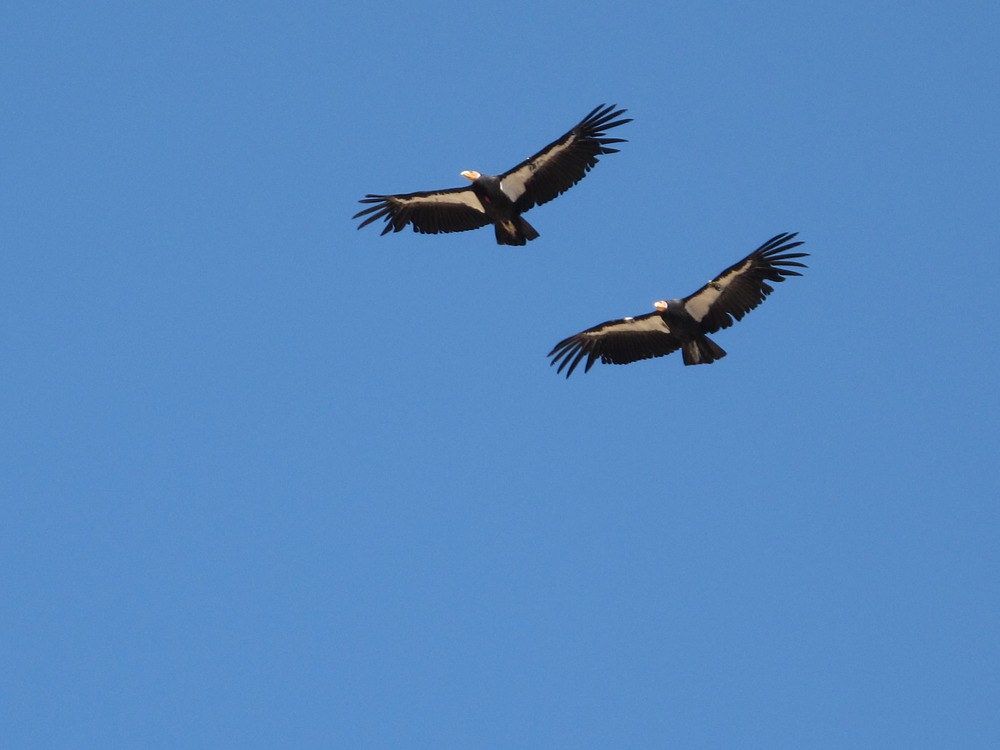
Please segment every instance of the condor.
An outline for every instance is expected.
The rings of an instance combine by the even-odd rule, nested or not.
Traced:
[[[497,244],[519,246],[538,237],[538,232],[520,215],[533,207],[549,202],[580,181],[597,163],[601,155],[618,152],[609,144],[622,143],[625,139],[604,137],[606,132],[632,120],[619,118],[627,110],[601,105],[593,110],[574,128],[533,156],[501,175],[486,175],[474,170],[463,170],[460,175],[471,181],[471,186],[441,190],[392,195],[369,194],[358,202],[371,205],[355,214],[354,218],[366,217],[359,225],[359,229],[379,219],[384,219],[385,225],[381,234],[401,231],[409,224],[415,232],[429,234],[466,231],[494,224]]]
[[[786,277],[802,275],[793,269],[807,267],[795,259],[809,256],[801,252],[787,252],[805,243],[792,241],[797,233],[782,233],[769,240],[745,258],[727,269],[695,293],[681,299],[661,300],[654,303],[655,312],[606,322],[565,339],[557,344],[548,355],[559,372],[568,366],[566,378],[586,356],[585,373],[599,359],[604,364],[622,364],[668,355],[681,348],[684,365],[709,364],[725,356],[726,352],[706,335],[731,326],[760,304],[774,289],[768,282],[782,282]]]

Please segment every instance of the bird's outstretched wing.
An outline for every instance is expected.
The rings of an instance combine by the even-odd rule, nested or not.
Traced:
[[[788,276],[802,276],[795,268],[806,268],[805,264],[795,260],[809,255],[801,252],[787,252],[805,243],[792,241],[798,233],[782,233],[770,239],[746,257],[728,268],[699,290],[683,299],[685,310],[701,325],[703,333],[712,333],[730,326],[760,304],[774,289],[768,282],[782,282]]]
[[[597,162],[599,156],[618,152],[610,144],[625,142],[625,139],[605,137],[605,132],[629,122],[631,118],[617,119],[627,110],[615,109],[615,105],[600,105],[592,111],[578,124],[564,135],[512,169],[499,176],[501,189],[514,203],[517,210],[522,212],[552,200],[580,181]]]
[[[565,339],[557,344],[547,356],[552,357],[552,365],[558,364],[558,373],[568,366],[566,377],[570,375],[586,355],[585,372],[589,371],[597,359],[606,364],[625,364],[639,360],[668,355],[681,347],[681,341],[673,335],[659,312],[605,322]]]
[[[367,217],[359,225],[359,230],[378,219],[384,219],[385,225],[381,233],[400,232],[409,224],[418,233],[431,234],[466,231],[482,227],[490,223],[479,200],[471,189],[463,187],[443,190],[418,192],[395,195],[383,195],[369,194],[358,202],[372,205],[358,212],[353,218]]]

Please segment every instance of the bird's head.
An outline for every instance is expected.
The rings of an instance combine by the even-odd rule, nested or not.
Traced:
[[[481,173],[477,171],[473,170],[465,170],[460,173],[460,176],[462,176],[473,182],[477,180],[481,177]]]
[[[653,303],[653,306],[657,311],[662,312],[666,311],[668,305],[667,301],[663,300],[658,300]]]

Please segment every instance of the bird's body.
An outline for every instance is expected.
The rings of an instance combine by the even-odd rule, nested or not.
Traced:
[[[700,322],[693,318],[683,299],[664,300],[663,309],[657,313],[666,329],[681,343],[682,356],[685,365],[708,364],[727,355],[726,352],[705,335]]]
[[[624,139],[604,137],[606,131],[632,121],[619,118],[626,110],[603,105],[594,109],[576,126],[533,156],[501,175],[485,175],[472,169],[460,173],[472,182],[469,187],[391,195],[369,194],[359,202],[370,205],[356,214],[354,218],[364,217],[359,229],[379,219],[386,221],[382,234],[401,231],[410,225],[415,232],[429,234],[466,231],[493,224],[498,245],[524,245],[540,235],[521,215],[527,210],[550,201],[580,181],[597,162],[599,156],[617,152],[611,145]]]
[[[472,180],[471,189],[481,204],[486,218],[494,225],[497,243],[503,245],[523,245],[539,236],[537,232],[520,214],[511,198],[503,191],[500,178],[492,175],[483,175],[477,172],[467,171],[462,175]]]
[[[560,373],[568,365],[567,378],[586,356],[585,373],[599,358],[602,363],[624,364],[643,359],[664,356],[681,349],[685,365],[709,364],[726,356],[726,352],[706,335],[729,327],[761,303],[774,289],[768,282],[782,282],[787,276],[801,276],[793,267],[806,267],[795,258],[807,257],[806,253],[788,251],[804,243],[791,241],[797,234],[779,234],[723,272],[695,293],[683,298],[657,301],[654,305],[656,312],[606,322],[560,341],[549,354]]]

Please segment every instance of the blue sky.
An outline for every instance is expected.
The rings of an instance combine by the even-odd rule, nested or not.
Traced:
[[[0,743],[7,747],[692,748],[997,747],[1000,743],[998,368],[992,277],[998,255],[999,11],[995,3],[403,3],[393,0],[350,8],[334,3],[15,3],[1,28],[0,255],[0,496]],[[618,102],[636,119],[616,133],[630,140],[567,194],[527,215],[542,237],[525,248],[497,247],[489,230],[435,237],[354,229],[362,195],[459,186],[461,169],[502,172],[558,136],[600,102]],[[709,367],[682,367],[679,355],[559,378],[544,357],[556,340],[610,318],[647,312],[654,299],[684,295],[780,231],[800,231],[811,267],[716,340],[730,355]]]

